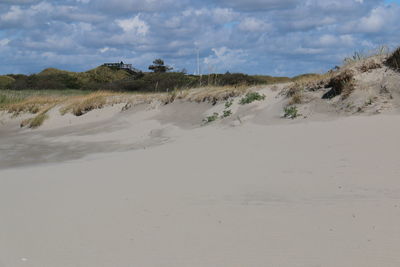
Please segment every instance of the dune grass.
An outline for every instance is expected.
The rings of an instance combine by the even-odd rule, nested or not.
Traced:
[[[217,102],[225,101],[233,97],[237,97],[246,93],[251,89],[249,86],[228,86],[218,87],[212,86],[210,87],[205,87],[193,89],[186,90],[181,92],[177,97],[178,99],[182,99],[194,102],[208,102],[214,104],[219,103]]]
[[[107,98],[113,95],[111,94],[113,93],[103,92],[97,92],[87,95],[74,97],[68,100],[68,101],[64,107],[60,109],[61,114],[63,115],[69,112],[70,112],[76,116],[80,116],[94,109],[98,109],[104,107],[107,103]]]
[[[39,114],[33,118],[27,119],[21,122],[20,126],[22,127],[26,127],[26,126],[33,129],[40,127],[44,122],[45,120],[49,118],[49,116],[45,113],[41,113]]]
[[[365,51],[360,51],[354,52],[354,54],[344,59],[344,65],[349,65],[374,57],[386,56],[388,55],[390,51],[389,47],[383,45],[373,49],[372,49]]]
[[[53,104],[49,104],[38,113],[35,117],[27,119],[22,121],[20,125],[22,127],[26,127],[26,126],[33,129],[40,127],[44,122],[45,120],[49,118],[48,114],[46,113],[50,110],[56,105],[54,102]]]
[[[390,55],[386,61],[386,64],[390,67],[396,70],[400,70],[400,47],[399,47]]]
[[[165,105],[173,102],[177,100],[195,102],[205,102],[215,104],[219,102],[226,101],[234,97],[244,95],[249,92],[253,92],[258,88],[245,86],[226,86],[222,87],[206,87],[191,89],[176,90],[166,93],[136,93],[125,93],[105,91],[99,91],[91,92],[75,90],[59,91],[52,90],[48,91],[35,90],[25,91],[0,90],[0,109],[16,116],[23,114],[35,114],[34,117],[22,121],[21,127],[38,128],[49,118],[48,111],[54,108],[58,108],[59,112],[63,115],[70,113],[76,116],[81,116],[93,110],[116,104],[123,103],[127,105],[121,110],[126,110],[138,104],[146,104],[155,103],[158,105]],[[223,117],[231,116],[231,112],[227,110]]]
[[[53,106],[61,102],[64,98],[65,97],[45,96],[34,96],[25,99],[17,100],[13,100],[4,106],[4,110],[5,109],[10,113],[14,114],[16,116],[22,113],[27,113],[36,114],[46,109],[50,106]]]

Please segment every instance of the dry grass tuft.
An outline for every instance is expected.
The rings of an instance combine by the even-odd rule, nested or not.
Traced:
[[[383,65],[372,60],[368,61],[365,61],[358,69],[363,73],[376,69],[383,67],[381,66]]]
[[[355,89],[354,80],[354,73],[351,69],[346,69],[337,75],[331,78],[329,82],[326,86],[327,88],[331,88],[331,90],[324,94],[322,98],[325,99],[331,99],[336,96],[341,95],[343,99],[347,98],[354,90]]]
[[[22,121],[20,126],[23,127],[27,126],[32,129],[40,127],[47,118],[48,120],[49,116],[45,113],[41,113],[39,114],[33,118],[32,118]]]
[[[45,120],[49,118],[49,117],[47,114],[48,111],[54,107],[55,107],[56,104],[51,104],[53,105],[49,105],[45,108],[36,116],[32,118],[28,119],[25,120],[21,122],[20,126],[23,127],[27,126],[32,129],[40,127],[44,122]]]
[[[300,76],[296,78],[296,82],[289,86],[287,90],[285,92],[286,97],[292,97],[295,95],[301,94],[304,91],[316,91],[320,89],[325,87],[325,86],[335,73],[331,71],[324,74],[313,74]]]
[[[119,102],[120,98],[112,98],[117,96],[117,94],[108,92],[96,92],[88,95],[82,96],[76,96],[69,100],[66,106],[60,109],[61,114],[63,115],[70,112],[76,116],[80,116],[92,110],[102,108],[108,104],[113,104]]]
[[[385,63],[390,67],[396,70],[400,70],[400,47],[394,51],[389,57],[386,61]]]
[[[21,113],[27,113],[36,114],[44,110],[48,110],[49,106],[53,106],[61,102],[64,98],[65,97],[45,96],[36,96],[34,97],[28,98],[16,103],[11,104],[4,107],[4,109],[8,111],[9,113],[13,113],[15,115],[13,116],[17,116]]]
[[[303,101],[303,92],[302,90],[298,90],[293,94],[292,94],[291,98],[288,104],[289,105],[301,104]]]
[[[178,97],[178,98],[186,100],[200,103],[201,102],[208,102],[213,104],[213,105],[221,101],[225,101],[230,98],[239,96],[246,93],[251,89],[247,86],[240,86],[238,87],[227,86],[223,87],[207,87],[194,89],[190,89],[185,96]]]

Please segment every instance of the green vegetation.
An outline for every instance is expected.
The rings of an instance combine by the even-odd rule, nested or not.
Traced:
[[[97,89],[113,91],[120,91],[131,92],[135,91],[154,92],[167,92],[172,91],[176,89],[185,89],[195,87],[197,83],[198,79],[196,76],[192,76],[186,75],[182,73],[176,72],[170,72],[168,73],[157,72],[153,73],[149,73],[144,75],[138,79],[130,78],[132,79],[125,79],[97,86]]]
[[[204,123],[206,124],[216,121],[218,119],[219,115],[218,113],[213,113],[213,115],[209,116],[204,119],[203,120]]]
[[[226,101],[225,105],[225,109],[227,109],[231,107],[233,103],[233,99]]]
[[[284,83],[290,82],[294,79],[293,78],[285,77],[275,77],[267,75],[255,75],[251,77],[253,77],[259,81],[260,82],[265,84],[269,84]]]
[[[53,68],[48,68],[37,74],[28,75],[18,74],[11,74],[0,77],[0,90],[72,90],[98,91],[139,92],[169,92],[173,90],[195,88],[207,86],[212,87],[234,86],[236,87],[278,83],[291,81],[293,79],[286,77],[277,77],[258,75],[249,75],[241,73],[210,74],[204,75],[187,75],[186,71],[176,72],[170,72],[172,67],[165,65],[163,59],[156,59],[149,68],[153,73],[144,73],[140,71],[129,69],[120,69],[117,67],[103,65],[85,72],[73,72],[61,70]]]
[[[239,104],[243,105],[252,103],[252,102],[256,101],[260,101],[264,100],[266,96],[264,95],[262,95],[257,92],[249,92],[240,100]]]
[[[64,71],[52,68],[46,69],[37,74],[29,75],[15,74],[4,76],[0,76],[0,89],[23,90],[84,90],[93,91],[102,90],[132,92],[166,92],[178,89],[185,89],[206,86],[247,86],[271,83],[270,79],[263,76],[252,76],[240,73],[212,74],[200,76],[196,75],[187,75],[182,72],[167,72],[156,70],[152,73],[133,73],[126,70],[116,69],[104,66],[103,66],[84,72],[77,73]]]
[[[76,90],[0,90],[0,111],[8,107],[14,107],[13,103],[14,104],[20,103],[24,104],[27,99],[32,99],[45,98],[49,99],[62,97],[69,96],[74,96],[85,95],[90,93],[90,91]]]
[[[290,107],[285,107],[284,110],[284,117],[287,118],[294,119],[299,116],[298,111],[296,106],[288,106]]]
[[[168,71],[171,71],[173,68],[164,64],[164,61],[161,59],[156,59],[153,61],[153,65],[150,65],[148,68],[148,69],[154,71],[152,72],[160,73],[164,73]]]
[[[309,73],[307,74],[303,74],[296,76],[291,79],[291,81],[296,82],[305,80],[309,80],[316,79],[320,78],[321,74]]]
[[[232,115],[232,111],[230,110],[224,110],[222,116],[222,118],[226,118]]]
[[[11,85],[14,81],[15,83],[15,79],[9,76],[3,75],[1,75],[0,78],[0,89],[8,89]]]
[[[261,76],[259,75],[253,76],[241,73],[230,73],[228,72],[224,74],[212,74],[204,75],[201,77],[196,76],[198,80],[197,84],[203,86],[201,85],[216,86],[238,86],[245,85],[247,86],[263,84],[267,84],[280,82],[278,76],[277,80],[272,81],[271,76]]]

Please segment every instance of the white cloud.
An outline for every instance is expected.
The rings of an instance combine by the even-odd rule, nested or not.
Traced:
[[[0,39],[0,47],[2,47],[7,46],[10,42],[10,40],[6,38],[7,39]]]
[[[99,48],[99,52],[104,53],[110,50],[110,48],[109,47],[105,47],[100,49]]]
[[[233,20],[237,15],[236,13],[231,10],[233,9],[223,8],[217,8],[212,10],[213,18],[215,22],[220,23],[220,24],[229,22]]]
[[[268,31],[272,29],[272,27],[271,25],[266,23],[263,21],[256,18],[250,17],[246,18],[239,24],[239,29],[243,31],[257,32],[261,32]]]
[[[397,4],[392,6],[379,6],[371,10],[369,14],[356,20],[351,21],[342,27],[344,31],[349,32],[373,33],[372,34],[378,33],[382,33],[400,28],[398,22],[400,18],[400,8]]]
[[[215,68],[221,71],[234,69],[239,65],[244,64],[246,61],[247,54],[241,49],[230,49],[226,47],[221,47],[217,48],[213,48],[211,49],[214,54],[209,56],[204,59],[204,63],[210,67]]]
[[[141,35],[145,36],[149,31],[149,27],[147,23],[143,20],[140,19],[140,15],[136,15],[135,17],[128,19],[120,20],[116,20],[116,23],[126,32],[132,32]]]

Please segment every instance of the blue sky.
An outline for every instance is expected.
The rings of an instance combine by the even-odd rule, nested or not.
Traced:
[[[178,70],[185,68],[190,74],[196,70],[196,50],[200,50],[201,66],[202,72],[243,72],[253,74],[285,75],[290,76],[302,73],[326,71],[341,63],[344,57],[351,55],[355,51],[370,51],[383,44],[393,48],[400,46],[400,1],[376,0],[207,0],[200,1],[185,0],[0,0],[0,74],[13,73],[36,73],[49,66],[74,71],[83,71],[97,66],[105,62],[123,61],[143,70],[147,68],[155,58],[161,58]]]

